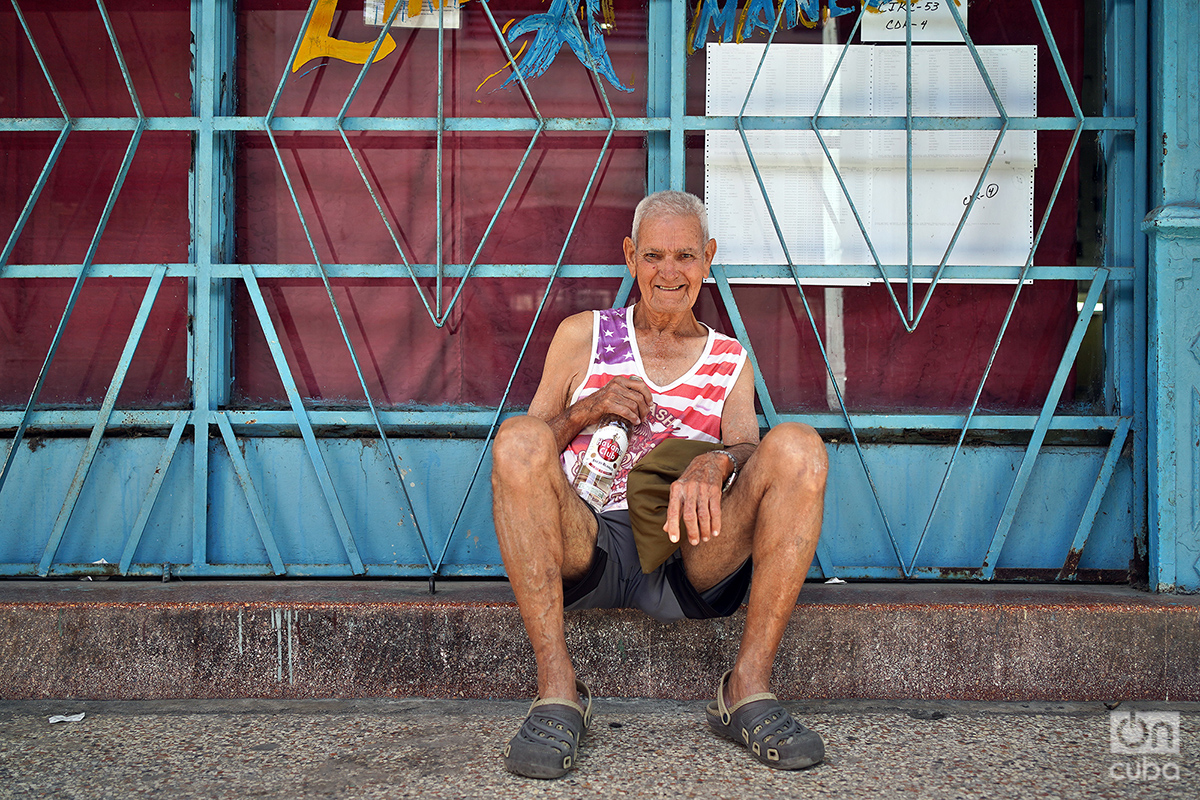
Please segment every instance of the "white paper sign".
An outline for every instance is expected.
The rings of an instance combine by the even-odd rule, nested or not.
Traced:
[[[439,25],[439,7],[445,5],[444,20],[441,24],[445,30],[461,28],[461,15],[460,0],[442,0],[441,4],[433,0],[421,0],[419,12],[411,15],[412,5],[408,0],[398,0],[403,5],[393,21],[393,27],[408,28],[428,28],[437,29]],[[397,0],[365,0],[364,5],[364,24],[369,26],[383,27]]]
[[[966,27],[968,4],[963,0],[912,0],[911,9],[912,42],[935,42],[942,41],[963,42],[963,37],[950,8],[950,3],[957,3],[957,9]],[[861,23],[861,37],[864,42],[905,42],[907,38],[906,30],[909,20],[905,1],[881,2],[877,10],[868,6]]]
[[[823,130],[828,156],[813,130],[763,130],[746,132],[758,177],[737,131],[708,131],[705,140],[705,196],[712,232],[718,243],[717,263],[731,264],[831,264],[908,263],[907,144],[904,130]],[[746,116],[813,116],[828,83],[820,115],[899,117],[906,114],[906,47],[861,45],[772,45],[752,93],[746,96],[765,47],[759,44],[709,45],[706,112],[711,115],[740,114],[744,103]],[[996,131],[920,130],[913,133],[913,263],[940,264],[968,205],[998,136]],[[1033,177],[1037,159],[1035,130],[1006,132],[950,256],[948,264],[1023,265],[1033,244]],[[913,111],[915,116],[1000,116],[972,57],[964,46],[913,47]],[[1006,112],[1013,117],[1036,116],[1036,46],[979,47],[980,56]],[[774,217],[763,198],[764,186]],[[828,78],[842,58],[832,83]]]

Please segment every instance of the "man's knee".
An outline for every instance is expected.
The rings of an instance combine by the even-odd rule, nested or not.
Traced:
[[[764,437],[754,456],[755,461],[761,458],[761,465],[768,468],[767,474],[770,479],[782,479],[791,482],[802,490],[823,494],[828,472],[828,457],[826,447],[819,434],[811,427],[805,424],[788,422],[775,426]]]
[[[554,436],[550,428],[543,420],[528,416],[517,416],[505,420],[498,429],[493,444],[493,462],[492,477],[493,485],[506,480],[523,481],[542,470],[559,468]]]

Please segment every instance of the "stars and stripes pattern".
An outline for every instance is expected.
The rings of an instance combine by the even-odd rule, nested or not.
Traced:
[[[669,385],[659,387],[647,377],[632,333],[633,307],[593,311],[592,359],[587,375],[571,399],[573,403],[597,391],[618,376],[637,376],[647,383],[653,394],[654,404],[646,419],[631,432],[629,449],[623,460],[605,511],[627,508],[625,483],[628,470],[657,444],[668,437],[715,442],[721,441],[721,419],[724,402],[746,363],[746,351],[736,340],[710,329],[703,353],[690,370]],[[594,425],[582,431],[562,454],[563,468],[568,478],[573,479],[595,429]]]

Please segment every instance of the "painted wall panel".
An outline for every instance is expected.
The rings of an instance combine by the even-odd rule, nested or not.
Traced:
[[[100,448],[59,547],[56,563],[88,564],[102,558],[113,564],[118,563],[135,519],[138,515],[165,441],[161,437],[111,438]],[[22,444],[0,509],[0,563],[36,563],[40,561],[85,447],[84,438],[36,438]],[[184,442],[179,448],[137,552],[138,560],[152,564],[191,562],[190,533],[190,443]],[[10,440],[3,440],[0,452],[6,452]]]
[[[413,509],[435,564],[446,549],[445,562],[468,574],[501,574],[490,512],[490,459],[486,460],[448,545],[447,540],[456,516],[479,456],[479,439],[396,439],[392,445],[403,466]],[[347,560],[301,439],[242,438],[244,458],[284,562],[303,569],[322,564],[326,574],[350,574]],[[320,445],[364,564],[385,567],[384,573],[428,574],[428,562],[382,448],[368,439],[323,440]],[[55,563],[119,562],[131,521],[138,515],[163,438],[110,439],[98,456]],[[1002,567],[1061,568],[1092,483],[1080,478],[1096,474],[1105,453],[1102,448],[1049,448],[1041,456],[1000,562]],[[1019,453],[999,447],[968,447],[961,453],[928,532],[917,566],[977,568],[1007,497],[1003,489],[1019,462]],[[0,563],[36,563],[84,445],[79,439],[38,439],[37,449],[20,458],[13,491],[17,502],[0,505]],[[831,478],[823,535],[834,560],[830,574],[854,575],[857,567],[900,568],[852,446],[831,446]],[[864,450],[903,558],[911,562],[951,448],[936,446],[867,445]],[[266,553],[222,441],[210,439],[209,565],[268,565]],[[179,509],[190,508],[190,442],[180,446],[134,562],[147,568],[190,563],[190,521]],[[1117,473],[1086,549],[1086,568],[1126,570],[1134,554],[1127,467]],[[980,486],[1001,487],[983,493]]]

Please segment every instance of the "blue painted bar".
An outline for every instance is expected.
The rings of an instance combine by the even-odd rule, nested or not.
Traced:
[[[10,0],[12,6],[23,31],[26,40],[34,54],[42,74],[45,79],[65,122],[70,123],[70,116],[66,108],[60,93],[28,25],[27,20],[17,0]]]
[[[24,435],[28,418],[37,402],[50,367],[60,346],[65,329],[79,296],[114,206],[122,188],[143,131],[138,127],[134,131],[108,196],[83,260],[78,269],[72,289],[24,411],[24,415],[14,435],[14,442],[0,470],[0,492],[6,482],[13,464],[13,456]]]
[[[756,396],[763,413],[763,417],[767,427],[772,427],[780,422],[780,416],[777,412],[768,387],[763,376],[753,345],[743,320],[724,267],[715,264],[712,270],[721,298],[729,317],[733,330],[729,333],[741,342],[746,350],[754,375]]]
[[[243,273],[245,284],[284,388],[303,439],[309,459],[316,474],[327,510],[342,542],[346,556],[354,574],[362,574],[364,570],[355,539],[350,528],[320,447],[283,351],[256,277],[249,268],[244,268]]]
[[[821,126],[815,124],[818,119],[823,119],[821,112],[827,99],[835,77],[842,64],[862,21],[861,12],[856,18],[852,31],[844,44],[833,69],[828,77],[811,119],[815,136],[847,202],[871,255],[877,277],[887,281],[890,276],[885,269],[860,213],[823,135]],[[889,296],[906,329],[912,331],[912,321],[906,316],[890,283],[884,283]],[[738,120],[739,131],[746,146],[748,155],[754,165],[742,121]],[[902,278],[906,281],[911,280],[913,266],[907,263]],[[905,129],[910,129],[913,123],[910,115],[902,118]],[[772,211],[772,219],[781,242],[783,238]],[[788,257],[789,265],[795,266]],[[908,94],[911,101],[911,86]],[[759,173],[755,165],[756,178]],[[911,64],[911,57],[905,60]],[[911,217],[908,224],[911,228]],[[760,188],[762,182],[759,176]]]
[[[982,194],[988,174],[998,154],[1005,133],[1008,129],[1009,118],[1005,116],[1005,125],[1000,130],[989,154],[979,178],[953,233],[919,308],[911,318],[911,322],[914,328],[919,325],[934,295],[934,289],[941,283],[948,267],[949,260],[971,213]],[[910,282],[910,293],[915,267],[911,262],[911,241],[910,243],[910,263],[908,267]],[[912,227],[910,218],[909,235],[911,239]],[[910,201],[911,205],[911,181],[910,183]]]
[[[1081,517],[1080,522],[1057,580],[1076,580],[1078,572],[1078,565],[1090,534],[1093,528],[1100,505],[1106,494],[1133,420],[1125,417],[1114,433],[1098,475],[1095,486]]]
[[[949,483],[957,458],[962,450],[969,429],[977,411],[984,386],[991,372],[998,351],[1010,323],[1015,306],[1024,285],[1023,281],[1017,283],[1001,324],[982,376],[978,384],[964,423],[952,453],[947,463],[937,492],[934,496],[928,516],[916,543],[912,562],[906,570],[910,570],[915,566],[917,557],[936,516],[946,488]],[[1033,259],[1034,246],[1026,263],[1026,270]]]
[[[117,61],[120,72],[133,106],[133,110],[139,121],[145,120],[145,116],[134,86],[121,48],[117,40],[104,0],[96,0],[105,30]]]
[[[912,49],[912,4],[908,2],[905,6],[905,39],[906,57],[905,61],[906,95],[905,139],[906,151],[905,167],[906,171],[906,254],[907,262],[905,315],[907,324],[915,324],[913,264],[913,236],[914,230],[913,217],[913,96],[912,73],[913,66]],[[995,102],[997,98],[986,70],[981,71]],[[978,55],[969,36],[964,36],[964,40],[977,60]],[[990,167],[996,151],[996,146],[984,168],[985,173]],[[997,102],[997,107],[1002,118],[1006,116],[1002,107]],[[1003,137],[1003,128],[998,136],[998,140]],[[867,13],[865,5],[860,15]],[[927,293],[927,297],[932,294],[932,290]],[[964,214],[969,213],[970,203],[968,209]]]
[[[911,24],[906,26],[907,47],[910,51],[907,64],[908,74],[908,138],[907,182],[909,211],[908,234],[909,319],[914,329],[920,323],[934,294],[934,289],[942,279],[946,266],[970,215],[978,200],[1006,133],[1012,126],[1013,118],[1007,114],[1000,97],[962,18],[957,5],[952,3],[948,7],[996,108],[1000,123],[997,135],[979,178],[939,264],[939,268],[919,308],[914,315],[912,307],[913,280],[912,245],[913,228],[912,221],[912,142],[913,118],[911,106],[911,39],[912,31]],[[911,23],[911,5],[906,7],[907,20]]]
[[[254,272],[243,265],[242,276],[246,282],[265,333],[274,359],[300,427],[335,525],[341,537],[350,563],[357,574],[363,570],[353,535],[345,519],[337,492],[329,476],[289,366],[282,354],[272,322],[265,309]],[[272,113],[287,80],[289,60],[285,66],[272,106],[265,121],[268,135],[280,170],[314,260],[313,268],[320,277],[348,354],[367,404],[369,412],[387,455],[387,464],[396,474],[398,485],[409,509],[408,518],[412,521],[426,558],[427,565],[432,571],[433,567],[425,537],[411,512],[407,489],[397,461],[385,434],[369,389],[366,384],[358,357],[347,330],[328,275],[325,271],[290,176],[275,139],[269,128]],[[443,277],[442,250],[441,167],[443,131],[439,127],[437,160],[438,224],[437,304],[440,314],[441,304],[441,282]],[[360,73],[357,81],[341,107],[343,115],[387,32],[386,25],[377,38],[371,54]],[[272,546],[265,516],[258,528],[270,553]],[[438,102],[440,120],[442,108],[442,60],[439,54]],[[292,60],[303,39],[299,34],[294,45]],[[257,500],[251,497],[252,489],[247,488],[247,496],[253,505]],[[442,38],[441,15],[439,11],[439,44]],[[389,16],[389,23],[398,11],[398,3]],[[218,419],[224,423],[223,435],[228,424],[223,416]],[[248,477],[242,482],[244,487],[249,487]],[[314,3],[309,10],[310,17],[316,7]],[[349,144],[342,131],[342,137],[349,149]]]
[[[669,138],[669,189],[685,190],[685,122],[687,91],[687,3],[676,1],[670,3],[670,35],[668,39],[670,66],[669,88],[670,98]]]
[[[235,26],[232,4],[220,0],[204,0],[192,4],[192,29],[197,48],[192,71],[193,94],[192,107],[198,123],[194,164],[190,174],[190,206],[193,237],[189,254],[195,261],[195,278],[189,281],[189,310],[192,322],[189,338],[189,365],[192,382],[192,407],[191,421],[194,441],[208,442],[212,420],[211,412],[219,407],[227,381],[223,361],[214,357],[227,328],[221,322],[229,317],[221,307],[224,297],[212,273],[213,264],[228,258],[223,238],[226,207],[218,200],[230,185],[218,157],[218,137],[212,121],[220,114],[233,110],[221,93],[222,78],[233,74],[232,30]],[[210,448],[194,447],[192,452],[189,559],[195,564],[207,564]]]
[[[611,144],[615,128],[610,127],[560,249],[556,264],[544,291],[488,430],[458,511],[448,533],[444,547],[431,573],[431,578],[438,575],[449,551],[455,533],[471,498],[471,494],[483,466],[490,452],[490,443],[498,428],[509,396],[532,339],[534,331],[542,315],[561,266],[572,240],[584,208],[593,191],[598,173]],[[593,64],[593,73],[596,80],[595,84],[614,125],[616,120],[612,112],[606,93]]]
[[[370,69],[375,62],[378,52],[389,35],[393,24],[401,8],[401,4],[397,2],[392,6],[392,10],[387,16],[371,49],[367,55],[358,74],[345,99],[336,117],[337,126],[340,130],[347,115],[349,107],[357,95],[362,83]]]
[[[98,413],[86,446],[51,532],[37,572],[43,577],[48,575],[56,552],[105,433],[135,350],[141,339],[152,307],[162,283],[165,270],[161,268],[150,280],[115,371]]]
[[[805,283],[816,285],[836,285],[849,282],[859,285],[880,281],[880,269],[893,281],[904,281],[904,265],[795,265],[791,270],[784,264],[772,265],[722,265],[723,270],[733,284],[763,280],[791,284],[797,276]],[[366,277],[371,278],[432,277],[437,269],[433,264],[322,264],[330,278]],[[547,279],[555,270],[554,264],[447,264],[446,275],[459,279],[470,267],[472,276]],[[962,265],[946,267],[940,280],[979,283],[1014,282],[1023,274],[1020,267]],[[1095,266],[1047,266],[1032,266],[1025,275],[1026,280],[1090,280],[1095,271]],[[629,273],[623,264],[575,264],[560,266],[559,277],[582,278],[623,278]],[[4,272],[4,277],[19,278],[51,277],[73,278],[78,269],[74,265],[10,265]],[[276,264],[250,263],[257,276],[264,279],[312,277],[313,264]],[[160,264],[95,264],[88,274],[94,277],[149,277]],[[209,273],[212,278],[239,279],[242,264],[213,264]],[[192,278],[197,276],[197,265],[167,264],[167,278]],[[1111,267],[1109,283],[1133,281],[1134,267]],[[937,265],[914,265],[917,282],[931,281],[937,274]]]
[[[265,311],[255,273],[243,264],[241,273],[250,292],[274,358],[309,450],[336,526],[343,540],[350,563],[361,571],[354,538],[345,521],[336,490],[328,479],[321,455],[288,364],[282,354],[272,320]],[[397,474],[402,495],[407,499],[407,491],[396,459],[384,432],[372,397],[363,375],[361,364],[347,330],[328,275],[322,263],[292,181],[273,134],[268,130],[271,146],[313,258],[313,266],[307,271],[309,276],[315,270],[321,281],[374,424],[388,456],[388,463]],[[438,224],[437,305],[440,314],[443,267],[441,260],[441,140],[442,134],[439,130],[438,149]],[[410,512],[409,517],[413,522],[431,571],[433,567],[423,533]],[[276,102],[287,76],[286,68],[276,95]],[[384,38],[382,32],[376,41],[376,50]],[[343,104],[343,111],[352,98],[352,93]],[[428,311],[429,305],[422,291],[422,298]],[[439,80],[439,110],[442,104]],[[293,50],[299,47],[299,38]],[[343,131],[343,139],[349,148]]]
[[[269,518],[264,510],[245,461],[227,417],[221,412],[213,413],[226,448],[226,452],[233,466],[237,481],[242,491],[260,539],[271,566],[272,573],[277,576],[286,574],[287,570],[283,563],[271,529]]]
[[[1074,89],[1068,75],[1055,37],[1046,17],[1041,0],[1032,0],[1032,6],[1044,36],[1060,81],[1064,89],[1074,115],[1078,119],[1082,118],[1083,114]],[[953,11],[957,15],[957,8]]]
[[[189,414],[185,412],[177,412],[177,418],[171,429],[152,477],[144,499],[124,547],[119,563],[119,571],[121,575],[128,575],[134,557],[135,557],[164,481],[168,473],[189,418]]]
[[[436,279],[435,296],[437,319],[443,320],[443,286],[445,278],[444,249],[444,216],[443,199],[444,177],[443,164],[445,132],[445,107],[444,103],[445,87],[444,6],[439,5],[438,13],[437,80],[437,99],[435,209],[436,223],[435,235],[436,243]]]
[[[1148,393],[1149,264],[1147,240],[1137,235],[1140,231],[1127,234],[1130,239],[1136,278],[1131,284],[1133,324],[1129,330],[1133,342],[1132,357],[1123,363],[1131,363],[1131,389],[1122,401],[1132,407],[1135,419],[1134,436],[1134,470],[1133,474],[1135,497],[1148,499],[1135,506],[1135,530],[1148,532],[1150,523],[1148,496],[1150,489]],[[1144,168],[1150,161],[1151,146],[1150,59],[1149,0],[1135,0],[1132,12],[1131,28],[1134,32],[1132,45],[1134,74],[1132,92],[1134,113],[1138,126],[1133,142],[1131,163],[1133,218],[1143,217],[1150,207],[1150,171]],[[1150,586],[1155,587],[1154,567],[1151,563]],[[1120,225],[1124,232],[1128,226]]]
[[[754,376],[756,395],[759,406],[763,409],[764,427],[773,427],[783,420],[777,412],[768,387],[762,375],[754,349],[729,283],[721,267],[715,267],[713,271],[721,297],[733,327],[733,334],[745,347]],[[819,540],[815,556],[817,567],[825,577],[835,577],[836,568],[829,554],[825,540]]]
[[[336,117],[274,117],[269,125],[270,131],[338,131],[427,132],[437,131],[437,118],[397,117],[345,117],[339,127]],[[746,130],[906,130],[907,117],[871,117],[827,115],[816,118],[760,116],[747,118]],[[538,122],[525,118],[446,117],[444,130],[452,132],[516,132],[537,130]],[[998,117],[937,117],[913,116],[913,130],[999,130],[1003,123]],[[563,118],[545,117],[545,129],[549,131],[605,132],[610,125],[604,117]],[[133,131],[136,127],[136,119],[116,117],[76,117],[71,120],[76,131]],[[1014,118],[1009,121],[1010,130],[1074,130],[1079,122],[1075,117]],[[670,132],[671,117],[617,117],[616,130],[622,132]],[[0,118],[0,131],[27,132],[59,132],[63,121],[52,118],[44,119]],[[685,116],[679,120],[683,131],[736,130],[736,116]],[[213,129],[222,132],[260,132],[265,129],[262,120],[255,117],[215,116],[212,122]],[[196,117],[147,117],[144,129],[150,131],[196,131],[202,128]],[[1084,117],[1084,130],[1137,131],[1136,117]]]
[[[535,116],[540,123],[544,119],[530,90],[523,72],[520,66],[516,61],[508,41],[496,21],[491,9],[489,0],[480,0],[490,25],[505,56],[506,63],[510,66],[526,101],[530,104]],[[442,123],[445,124],[451,120],[447,119]],[[510,118],[499,118],[507,121]],[[447,127],[447,131],[453,129]]]
[[[1075,131],[1058,173],[1056,181],[1045,209],[1022,273],[1022,279],[1018,281],[998,334],[986,367],[977,389],[968,414],[968,425],[977,408],[983,388],[991,371],[998,350],[1007,330],[1017,301],[1025,284],[1024,279],[1032,265],[1041,238],[1045,231],[1056,198],[1062,186],[1081,134],[1081,129],[1077,127]],[[943,489],[950,477],[958,451],[965,438],[968,427],[964,427],[954,454],[947,466],[942,482]],[[940,488],[930,512],[930,516],[918,542],[917,548],[914,554],[914,561],[936,512],[941,495]],[[980,566],[987,569],[986,563]]]
[[[672,59],[669,48],[651,48],[648,58],[647,71],[647,118],[668,118],[671,106],[671,89]],[[671,188],[671,136],[661,131],[648,131],[646,136],[647,158],[647,192],[653,192]],[[672,4],[660,2],[652,2],[647,5],[647,42],[671,40]]]
[[[1067,380],[1074,365],[1085,333],[1100,301],[1107,275],[1103,270],[1099,270],[1089,289],[1085,300],[1081,304],[1075,326],[1067,343],[1020,465],[1014,478],[1003,513],[990,541],[982,563],[984,578],[992,578],[1013,520],[1024,494],[1037,457],[1044,442],[1051,420],[1058,405]]]
[[[391,432],[441,429],[487,431],[495,415],[495,410],[476,407],[432,407],[421,410],[379,410],[380,422]],[[961,431],[966,420],[963,414],[879,414],[852,412],[848,416],[856,430],[885,433]],[[269,436],[282,432],[295,433],[300,429],[291,411],[275,409],[229,409],[225,412],[240,435]],[[95,411],[83,409],[35,410],[30,423],[35,432],[88,432],[95,421]],[[178,412],[168,409],[116,409],[112,415],[110,429],[130,428],[166,430],[171,427]],[[312,410],[306,415],[316,428],[373,428],[374,420],[369,411],[362,409]],[[840,413],[775,411],[772,418],[759,414],[759,426],[765,428],[780,421],[803,421],[820,430],[833,432],[846,429],[846,416]],[[969,430],[995,432],[1033,430],[1037,415],[978,414],[969,420]],[[1101,432],[1115,430],[1122,417],[1057,415],[1050,422],[1049,431],[1068,432]],[[0,429],[15,428],[21,417],[20,411],[0,411]],[[522,411],[509,408],[500,419]]]
[[[31,192],[3,249],[0,253],[0,276],[8,277],[5,268],[19,238],[45,186],[51,172],[56,164],[72,128],[72,124],[68,118],[63,126]]]

